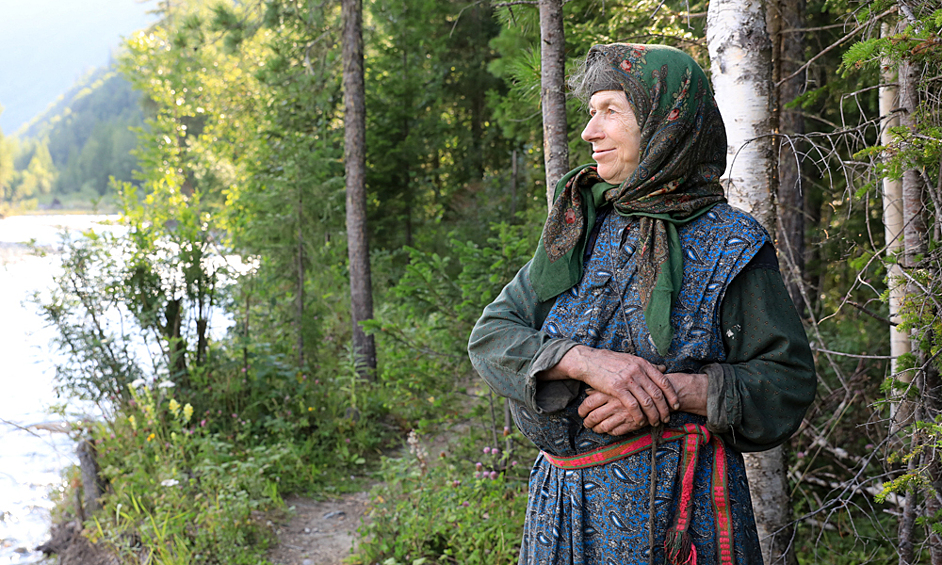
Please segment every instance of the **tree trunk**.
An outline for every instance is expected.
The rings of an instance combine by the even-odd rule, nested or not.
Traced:
[[[773,169],[771,133],[772,47],[766,29],[766,17],[763,3],[758,0],[711,0],[708,10],[707,37],[715,95],[727,130],[727,168],[723,178],[730,203],[749,212],[773,234],[775,225],[771,186]],[[766,564],[795,563],[792,541],[791,515],[785,471],[785,452],[783,446],[763,453],[745,454],[746,466],[763,558]]]
[[[297,334],[297,361],[298,369],[301,370],[304,366],[304,343],[303,330],[304,308],[304,256],[303,233],[303,218],[302,214],[303,206],[303,189],[300,183],[298,183],[298,195],[296,221],[297,223],[297,254],[296,259],[297,263],[296,284],[296,312],[297,320],[296,324]]]
[[[776,115],[780,136],[773,141],[779,180],[776,184],[778,223],[778,253],[784,260],[783,273],[787,289],[798,311],[802,312],[805,306],[801,291],[805,270],[805,252],[804,193],[801,181],[801,172],[799,150],[802,140],[793,138],[805,133],[803,114],[797,110],[786,110],[784,106],[799,96],[805,83],[805,74],[801,73],[778,87],[776,94]],[[770,4],[768,19],[773,48],[773,80],[776,84],[784,77],[790,76],[798,67],[800,61],[804,59],[804,34],[781,31],[800,29],[804,26],[805,0],[777,0]]]
[[[902,181],[894,179],[883,178],[883,219],[887,258],[887,274],[889,293],[889,321],[899,324],[901,320],[899,310],[906,293],[906,285],[899,262],[903,260],[904,243],[903,236],[904,227],[903,220]],[[883,69],[881,79],[884,85],[880,87],[879,107],[881,116],[881,136],[880,143],[885,146],[892,143],[893,137],[889,132],[889,128],[899,126],[899,117],[893,113],[898,107],[898,88],[891,85],[897,81],[892,62],[885,59],[881,65]],[[905,382],[912,382],[912,372],[900,375],[898,357],[911,351],[911,342],[908,333],[899,330],[897,326],[890,325],[890,336],[891,375]],[[894,429],[898,429],[910,419],[911,410],[904,408],[901,412],[899,404],[894,404],[891,410]],[[880,32],[885,36],[890,34],[889,26],[884,24]]]
[[[539,0],[541,38],[541,98],[544,140],[543,144],[548,208],[551,207],[556,183],[569,170],[566,105],[565,100],[565,40],[563,20],[563,0]]]
[[[84,491],[84,512],[86,516],[90,516],[102,509],[100,499],[104,491],[105,486],[100,476],[99,469],[96,458],[95,447],[87,440],[82,439],[79,443],[76,452],[79,460],[82,477],[82,484]]]
[[[354,354],[359,366],[358,371],[362,377],[369,379],[374,377],[376,366],[375,344],[372,336],[366,335],[360,325],[361,321],[371,319],[373,314],[369,249],[366,225],[365,150],[365,93],[363,64],[362,5],[360,0],[340,0],[343,23],[342,44],[345,115],[344,121],[345,133],[346,213]]]
[[[923,184],[918,171],[914,169],[908,169],[903,173],[902,188],[904,217],[905,267],[912,268],[916,266],[920,256],[927,252],[926,238],[926,224],[924,216],[923,195]],[[905,60],[899,64],[899,90],[901,114],[900,125],[915,132],[915,112],[918,105],[918,96],[917,91],[919,76],[913,64]]]

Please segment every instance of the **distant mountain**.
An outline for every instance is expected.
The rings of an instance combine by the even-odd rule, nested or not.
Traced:
[[[146,12],[157,7],[155,0],[144,2],[137,0],[0,0],[0,104],[3,108],[0,118],[0,128],[5,135],[14,134],[25,123],[48,107],[77,80],[91,69],[109,65],[112,52],[119,47],[122,37],[151,24],[157,17]]]
[[[131,89],[131,85],[112,68],[99,68],[85,76],[45,112],[21,128],[13,142],[18,144],[14,166],[19,173],[7,194],[12,197],[81,195],[84,199],[97,198],[109,192],[109,177],[122,181],[132,181],[137,159],[130,153],[137,145],[137,135],[131,128],[143,127],[144,123],[139,94]],[[37,178],[50,179],[45,186]],[[42,178],[37,171],[42,171],[47,175]]]

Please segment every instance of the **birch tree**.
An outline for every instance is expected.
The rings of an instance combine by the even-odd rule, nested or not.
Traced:
[[[773,234],[775,229],[771,184],[773,170],[771,133],[771,44],[767,32],[764,5],[760,0],[711,0],[707,17],[707,40],[710,57],[714,91],[727,131],[727,168],[723,176],[730,204],[749,212]],[[790,509],[786,475],[786,459],[784,449],[780,447],[761,453],[744,455],[763,558],[767,564],[796,562],[791,543]]]
[[[372,292],[368,237],[366,226],[365,99],[362,26],[362,0],[342,0],[341,7],[343,22],[342,43],[344,100],[345,110],[344,124],[345,128],[344,151],[346,182],[346,215],[354,354],[357,359],[361,376],[372,379],[376,368],[375,343],[372,336],[365,334],[359,322],[373,318]]]
[[[541,98],[544,140],[543,140],[547,198],[548,207],[551,207],[556,183],[568,170],[568,140],[565,95],[565,38],[563,18],[563,0],[540,0],[539,5],[541,37]]]

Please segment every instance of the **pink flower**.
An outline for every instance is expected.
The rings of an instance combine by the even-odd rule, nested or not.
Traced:
[[[486,454],[490,454],[491,450],[490,447],[486,446],[483,449],[483,453]]]
[[[480,479],[482,475],[482,473],[480,472],[475,472],[473,476],[474,476],[475,479]]]
[[[200,425],[201,427],[205,427],[207,425],[207,421],[208,420],[205,419],[201,420]]]
[[[495,471],[491,471],[489,475],[490,477],[490,479],[495,480],[498,478],[498,473]]]
[[[518,461],[514,460],[510,462],[511,467],[514,467],[518,465]]]
[[[477,471],[481,471],[483,467],[483,465],[481,462],[477,462],[475,465]]]

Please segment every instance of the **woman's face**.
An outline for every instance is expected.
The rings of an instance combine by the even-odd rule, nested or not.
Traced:
[[[602,90],[592,95],[589,102],[589,111],[591,118],[582,133],[582,138],[592,144],[593,158],[598,164],[598,174],[607,182],[617,185],[628,179],[638,166],[640,158],[640,143],[641,135],[638,122],[628,102],[625,92],[621,90]]]

